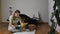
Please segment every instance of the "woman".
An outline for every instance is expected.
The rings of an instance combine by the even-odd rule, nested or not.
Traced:
[[[18,32],[19,31],[17,26],[19,25],[17,24],[19,22],[20,24],[21,19],[19,15],[20,15],[20,11],[18,10],[16,10],[9,18],[9,25],[8,30],[12,32]],[[19,26],[19,27],[20,27],[21,26]]]
[[[24,19],[21,19],[20,15],[20,11],[18,10],[16,10],[9,18],[9,25],[8,30],[12,32],[16,32],[20,31],[19,28],[22,27],[24,27],[20,30],[25,29],[25,25],[29,24],[28,23],[24,23],[24,20],[23,22]],[[33,30],[35,27],[35,25],[33,24],[31,24],[27,26],[29,30]],[[20,23],[19,25],[18,27],[18,23]]]

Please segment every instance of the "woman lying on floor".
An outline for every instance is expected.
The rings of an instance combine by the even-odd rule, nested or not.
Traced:
[[[21,19],[21,17],[20,17],[20,11],[19,10],[17,10],[9,17],[9,26],[8,29],[9,31],[11,31],[11,32],[19,32],[19,31],[24,31],[26,27],[26,26],[28,23],[24,23],[24,19]],[[32,24],[28,25],[28,26],[30,30],[33,30],[34,28],[33,27],[35,27],[35,25],[32,25]],[[18,23],[20,24],[18,25]],[[34,26],[32,27],[32,26]],[[31,26],[30,26],[31,25]]]

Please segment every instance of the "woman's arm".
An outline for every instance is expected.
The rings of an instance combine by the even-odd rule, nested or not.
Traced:
[[[13,27],[14,28],[16,27],[11,23],[13,22],[9,22],[9,26]]]
[[[13,23],[13,19],[11,15],[9,18],[9,26],[13,27],[14,28],[16,27],[11,23]]]

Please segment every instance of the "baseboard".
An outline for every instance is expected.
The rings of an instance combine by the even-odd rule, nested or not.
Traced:
[[[0,25],[2,23],[7,24],[10,22],[1,22]]]
[[[60,34],[60,33],[56,31],[56,34]]]
[[[48,24],[48,22],[42,22],[39,24]]]

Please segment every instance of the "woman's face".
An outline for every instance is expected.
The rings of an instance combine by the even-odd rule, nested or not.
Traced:
[[[15,17],[19,17],[19,13],[15,13]]]

